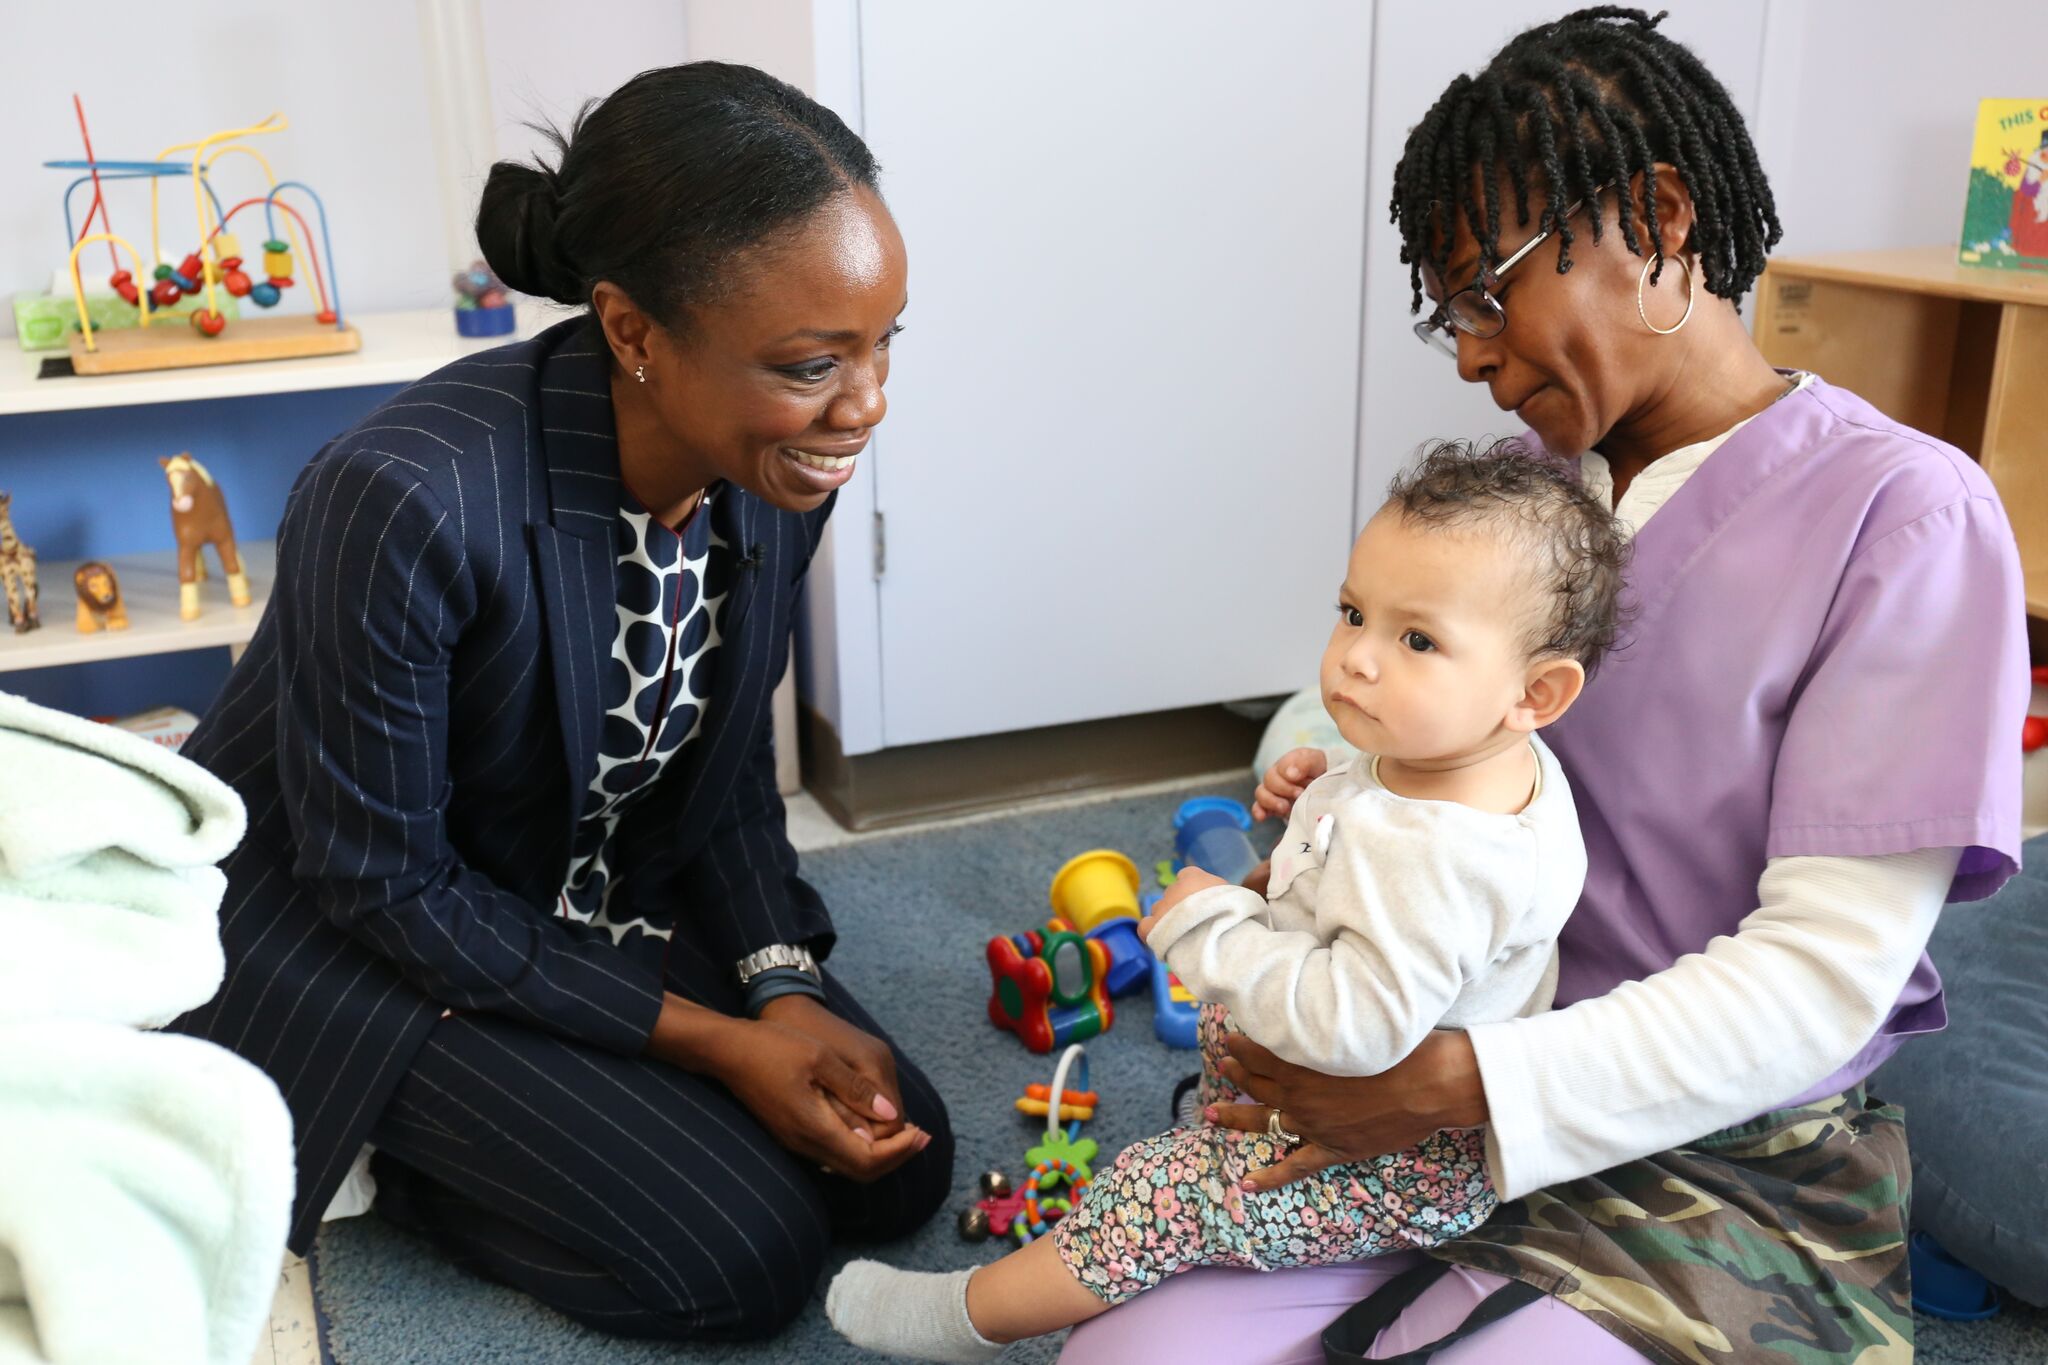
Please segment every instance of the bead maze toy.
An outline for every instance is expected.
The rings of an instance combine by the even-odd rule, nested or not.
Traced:
[[[1068,922],[1055,917],[1040,931],[990,939],[985,952],[993,983],[987,1013],[995,1026],[1015,1033],[1033,1052],[1048,1053],[1058,1046],[1093,1037],[1109,1029],[1115,1018],[1106,983],[1110,960],[1107,947],[1076,932]]]
[[[45,161],[47,168],[84,172],[64,192],[69,277],[79,325],[68,341],[72,369],[79,375],[133,372],[209,364],[345,353],[360,349],[360,334],[343,320],[324,204],[303,181],[278,181],[267,159],[244,139],[281,132],[289,125],[282,115],[167,147],[153,160],[99,160],[93,153],[81,105],[74,95],[86,159]],[[133,329],[117,330],[95,323],[80,272],[80,257],[89,245],[105,242],[114,268],[106,283],[117,296],[138,311]],[[105,193],[106,182],[136,179],[150,181],[149,260],[113,230]],[[191,177],[196,244],[174,264],[162,251],[161,180],[181,176]],[[237,319],[231,328],[224,301],[232,297],[268,311],[295,285],[295,251],[303,256],[313,275],[318,310],[313,314]],[[215,163],[232,154],[252,158],[262,170],[266,191],[224,210],[212,184]],[[260,204],[265,219],[261,280],[251,277],[238,239],[226,230],[236,215]],[[310,229],[297,209],[280,197],[289,190],[306,196],[319,217],[321,248],[315,252]],[[70,215],[71,192],[90,181],[93,201],[74,234]],[[188,315],[190,329],[161,324],[166,311],[188,296],[202,300]],[[123,269],[118,247],[126,250],[134,269]],[[280,236],[278,210],[285,214]]]
[[[1099,1098],[1088,1086],[1088,1067],[1085,1050],[1078,1044],[1067,1046],[1055,1068],[1050,1086],[1030,1085],[1018,1105],[1020,1111],[1047,1118],[1041,1141],[1026,1151],[1029,1173],[1020,1189],[1013,1189],[1002,1171],[989,1171],[982,1176],[983,1198],[959,1215],[960,1235],[973,1242],[1006,1235],[1023,1244],[1045,1234],[1073,1205],[1092,1180],[1092,1164],[1099,1151],[1095,1140],[1079,1136],[1081,1123],[1093,1114]],[[1077,1079],[1072,1089],[1066,1083],[1070,1071]]]

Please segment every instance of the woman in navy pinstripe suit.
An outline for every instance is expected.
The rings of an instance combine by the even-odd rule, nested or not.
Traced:
[[[354,1158],[372,1144],[380,1211],[432,1238],[457,1260],[608,1331],[680,1339],[764,1335],[804,1307],[832,1237],[890,1237],[922,1224],[949,1191],[953,1144],[939,1097],[819,962],[835,935],[785,836],[768,720],[798,592],[834,496],[884,412],[890,341],[905,303],[905,256],[866,148],[832,113],[757,70],[699,62],[642,74],[578,118],[553,168],[499,163],[482,195],[478,240],[508,285],[590,310],[534,339],[460,361],[410,387],[324,449],[297,480],[279,534],[278,580],[265,621],[187,751],[238,787],[252,814],[222,915],[230,975],[217,999],[179,1024],[261,1064],[282,1086],[296,1119],[301,1179],[291,1243],[303,1249]]]

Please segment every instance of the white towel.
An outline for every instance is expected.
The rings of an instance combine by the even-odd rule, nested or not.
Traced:
[[[290,1116],[273,1082],[249,1063],[209,1043],[176,1035],[145,1034],[93,1021],[0,1022],[0,1365],[246,1365],[268,1321],[287,1231],[294,1184]]]
[[[59,1015],[157,1027],[211,998],[223,979],[217,913],[226,882],[212,865],[233,849],[244,831],[243,807],[234,790],[197,765],[137,737],[0,693],[0,963],[0,1019]]]

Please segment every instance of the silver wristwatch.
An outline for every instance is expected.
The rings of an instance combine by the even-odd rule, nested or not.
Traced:
[[[772,944],[757,951],[740,960],[736,968],[741,988],[747,987],[755,977],[769,970],[779,968],[794,968],[808,975],[815,981],[821,981],[821,972],[810,951],[801,945]]]

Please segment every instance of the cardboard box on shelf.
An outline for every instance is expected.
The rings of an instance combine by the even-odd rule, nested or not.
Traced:
[[[163,706],[120,718],[100,718],[103,722],[128,731],[174,751],[179,749],[198,723],[198,717],[179,707]]]

